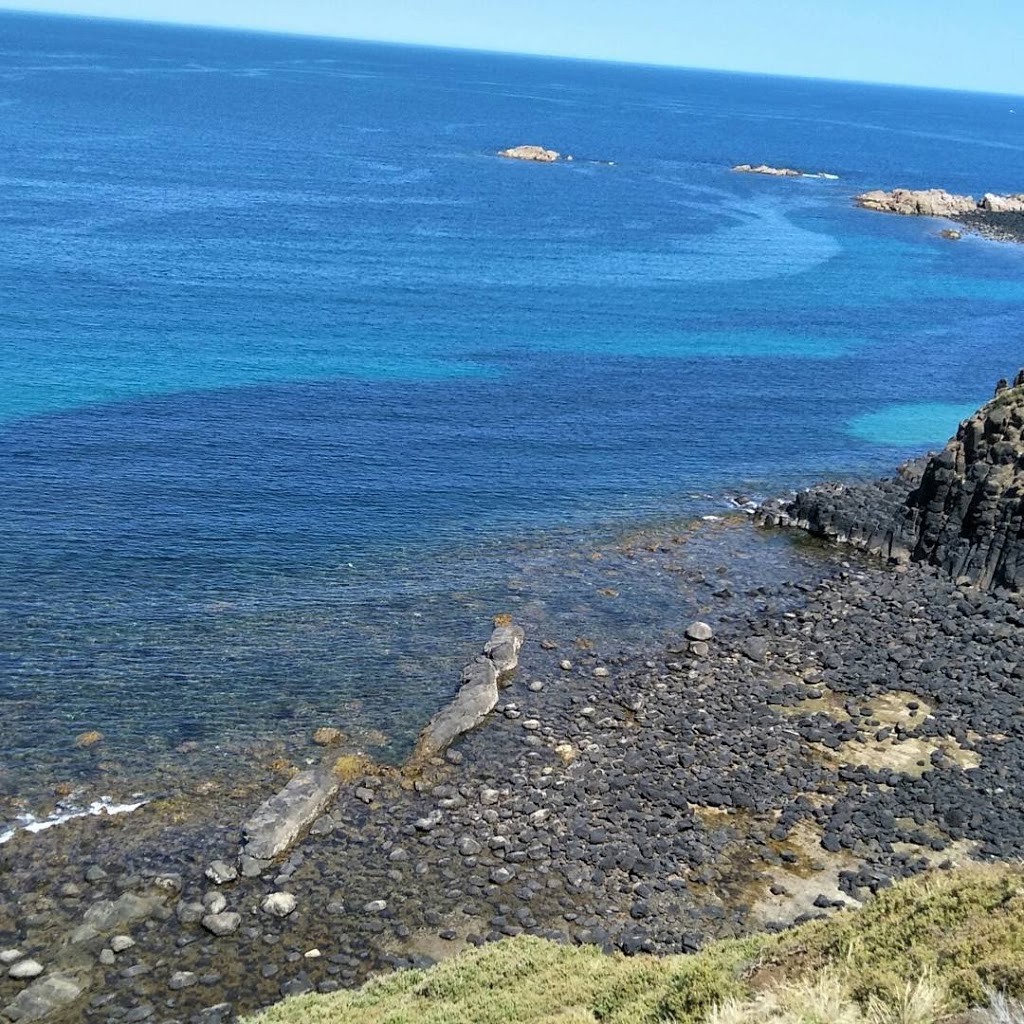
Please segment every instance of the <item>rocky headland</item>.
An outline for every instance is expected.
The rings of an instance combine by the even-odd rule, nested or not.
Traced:
[[[971,231],[999,240],[1024,241],[1024,194],[1000,195],[986,192],[979,201],[969,195],[953,194],[941,189],[917,190],[898,188],[890,191],[874,190],[858,195],[854,200],[861,208],[900,215],[937,217],[955,220]]]
[[[1022,370],[1011,385],[1005,379],[998,382],[994,398],[965,421],[940,453],[903,467],[897,476],[874,483],[850,486],[825,484],[799,494],[791,503],[765,506],[760,515],[765,523],[796,525],[817,536],[838,540],[897,562],[928,562],[953,578],[983,588],[1000,587],[1016,591],[1024,589],[1024,374]]]
[[[459,950],[522,934],[631,953],[690,953],[717,939],[778,930],[868,902],[895,881],[975,859],[1015,859],[1024,841],[1024,793],[1016,783],[1024,769],[1024,610],[1021,594],[1021,468],[1024,463],[1024,379],[1018,378],[965,423],[944,451],[890,480],[854,487],[823,486],[763,510],[765,524],[805,526],[791,535],[808,572],[747,595],[724,564],[693,577],[703,611],[699,619],[669,610],[655,637],[626,644],[599,627],[592,635],[532,635],[505,619],[463,674],[453,717],[442,710],[425,731],[417,757],[402,768],[329,753],[322,765],[295,771],[287,804],[300,810],[298,827],[272,835],[256,857],[248,843],[278,813],[247,790],[195,806],[151,804],[120,818],[85,818],[37,835],[20,833],[0,848],[0,1011],[10,1020],[218,1023],[295,994],[354,987],[379,971],[429,964]],[[666,560],[679,559],[675,542],[658,541]],[[823,545],[805,532],[845,543]]]

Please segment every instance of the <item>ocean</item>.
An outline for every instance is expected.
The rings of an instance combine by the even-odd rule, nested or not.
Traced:
[[[634,539],[728,513],[730,497],[777,493],[825,476],[878,474],[937,444],[1021,362],[1024,248],[973,238],[942,240],[937,222],[861,212],[850,197],[870,187],[943,187],[962,192],[1021,191],[1024,101],[1010,97],[12,14],[0,14],[0,128],[3,134],[0,279],[0,795],[18,800],[59,780],[91,781],[204,756],[229,762],[247,745],[285,741],[300,753],[315,725],[334,724],[376,756],[400,758],[502,612],[566,639],[587,628],[626,638],[661,636],[701,607],[676,572],[638,573]],[[737,554],[753,582],[796,572],[790,540],[725,533],[697,544],[706,558]],[[543,166],[500,159],[498,149],[533,142],[573,154],[574,161]],[[731,172],[737,162],[783,164],[839,176],[779,180]],[[80,750],[76,735],[102,731],[103,743]]]

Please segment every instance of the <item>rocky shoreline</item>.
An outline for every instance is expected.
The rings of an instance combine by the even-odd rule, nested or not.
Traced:
[[[937,217],[955,221],[968,231],[994,240],[1020,242],[1024,241],[1024,194],[1004,195],[985,193],[979,201],[972,196],[953,194],[941,189],[914,190],[898,188],[891,191],[875,190],[855,196],[855,203],[865,209],[901,215]],[[949,238],[959,237],[959,234],[946,230],[943,234]]]
[[[253,793],[176,808],[155,803],[124,817],[86,819],[0,846],[0,1011],[13,1020],[216,1023],[292,994],[357,985],[374,972],[427,963],[465,947],[524,933],[632,952],[690,952],[713,938],[781,927],[863,901],[895,880],[972,857],[1015,857],[1024,838],[1024,796],[1014,782],[1024,767],[1024,609],[1020,594],[1001,585],[1000,558],[967,556],[964,565],[992,572],[987,589],[949,571],[959,554],[914,557],[897,512],[931,474],[935,487],[917,523],[924,537],[973,479],[985,490],[982,465],[1014,465],[1006,434],[992,434],[992,418],[1013,430],[1023,389],[1008,388],[960,431],[972,457],[951,477],[939,478],[943,455],[892,480],[861,488],[821,488],[767,510],[766,524],[811,516],[885,559],[843,548],[812,551],[815,574],[761,591],[757,607],[733,618],[728,566],[710,572],[706,620],[678,619],[663,642],[622,644],[613,637],[526,636],[517,666],[486,725],[403,771],[343,755],[330,764],[338,794],[288,853],[272,863],[236,862],[240,813]]]

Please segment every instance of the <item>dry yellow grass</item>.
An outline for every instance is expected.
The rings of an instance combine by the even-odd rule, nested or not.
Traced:
[[[462,953],[427,970],[404,971],[374,980],[358,991],[296,997],[269,1009],[252,1024],[665,1024],[937,1024],[951,1012],[986,1003],[996,991],[1017,999],[1024,995],[1024,866],[972,866],[952,872],[936,874],[895,887],[860,909],[783,933],[715,943],[694,956],[625,957],[523,937]]]

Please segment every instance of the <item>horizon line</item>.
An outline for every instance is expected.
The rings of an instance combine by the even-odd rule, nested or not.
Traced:
[[[620,66],[781,79],[874,87],[884,89],[901,89],[1023,99],[1024,93],[995,92],[984,89],[822,76],[816,75],[680,64],[532,51],[508,50],[357,36],[335,35],[291,30],[161,19],[150,19],[111,15],[95,15],[53,10],[26,10],[0,6],[0,15],[11,15],[29,18],[57,18],[70,21],[101,22],[237,34],[342,43],[348,42],[459,53],[513,57],[542,60],[557,60]]]

